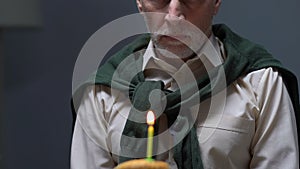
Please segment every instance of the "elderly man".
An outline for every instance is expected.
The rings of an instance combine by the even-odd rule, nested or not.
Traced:
[[[147,130],[147,125],[140,120],[148,109],[153,109],[158,112],[155,133],[156,137],[153,158],[168,162],[171,168],[192,169],[202,168],[217,169],[223,168],[230,169],[239,169],[258,168],[263,169],[276,168],[299,169],[299,162],[297,128],[299,108],[298,92],[295,77],[276,60],[263,48],[237,35],[224,25],[212,25],[213,16],[217,14],[222,0],[137,0],[137,7],[141,13],[157,12],[163,15],[146,16],[152,34],[143,36],[127,46],[115,55],[98,70],[94,85],[85,87],[77,112],[77,118],[75,123],[71,154],[71,169],[104,169],[113,168],[121,162],[134,158],[144,158],[145,151],[144,140]],[[202,39],[200,35],[194,41],[193,27],[198,28],[208,40]],[[163,31],[155,32],[160,27]],[[157,88],[160,92],[152,93]],[[190,23],[192,29],[187,28]]]

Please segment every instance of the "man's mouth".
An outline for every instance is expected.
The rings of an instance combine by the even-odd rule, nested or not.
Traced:
[[[159,41],[172,45],[182,45],[188,42],[189,38],[188,36],[184,35],[160,35],[158,39],[159,39]]]

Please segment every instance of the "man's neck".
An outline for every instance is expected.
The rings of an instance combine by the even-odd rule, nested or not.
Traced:
[[[209,43],[213,41],[214,35],[213,37],[211,32],[209,38],[206,38],[204,43],[202,45],[198,45],[200,46],[198,50],[196,51],[191,50],[193,49],[189,49],[191,54],[186,56],[179,56],[175,54],[172,53],[172,52],[161,49],[158,49],[153,46],[153,50],[157,58],[158,58],[170,64],[176,68],[180,68],[183,64],[192,59],[196,58],[202,51],[205,46],[209,44],[206,43]],[[166,54],[166,52],[169,56],[165,56]],[[171,56],[169,55],[173,55],[173,57],[169,57]],[[159,52],[162,51],[164,52]]]

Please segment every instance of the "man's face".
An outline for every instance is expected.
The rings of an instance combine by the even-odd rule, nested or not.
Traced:
[[[162,13],[161,15],[157,15],[149,16],[147,21],[150,31],[154,33],[153,40],[154,44],[157,48],[169,51],[182,58],[185,58],[189,56],[193,53],[189,46],[195,41],[191,39],[194,38],[195,31],[190,27],[194,26],[199,29],[208,37],[211,35],[211,28],[213,16],[217,13],[221,0],[137,0],[138,9],[142,12],[153,12]],[[186,44],[182,43],[183,40]]]

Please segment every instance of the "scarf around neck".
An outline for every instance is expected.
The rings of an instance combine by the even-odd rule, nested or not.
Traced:
[[[156,89],[163,91],[164,95],[157,94],[155,99],[158,106],[160,102],[165,102],[166,106],[163,112],[167,117],[169,126],[178,124],[177,131],[186,128],[190,129],[186,132],[186,136],[174,147],[174,159],[179,169],[199,169],[203,168],[200,153],[200,149],[194,125],[189,123],[191,117],[188,115],[183,116],[177,113],[181,107],[191,106],[195,104],[194,98],[199,97],[201,101],[210,98],[213,90],[218,92],[225,89],[215,84],[224,80],[218,76],[220,68],[224,69],[227,87],[240,77],[245,75],[250,72],[264,68],[271,67],[276,68],[281,74],[286,85],[292,101],[295,112],[297,124],[297,129],[299,132],[299,115],[300,111],[297,80],[296,77],[288,70],[284,68],[280,62],[272,57],[264,48],[245,39],[232,32],[226,25],[221,24],[217,25],[213,25],[213,34],[223,42],[226,53],[226,58],[224,63],[212,70],[212,75],[216,77],[216,82],[213,86],[208,76],[196,77],[198,91],[195,93],[189,93],[189,89],[196,86],[191,86],[187,85],[183,90],[170,91],[164,89],[164,84],[160,81],[146,81],[143,73],[141,70],[143,52],[139,52],[146,48],[150,39],[150,35],[143,35],[139,38],[125,47],[113,56],[97,70],[96,76],[85,85],[81,86],[75,94],[75,98],[79,98],[83,91],[82,89],[94,82],[98,85],[104,85],[118,90],[127,94],[132,103],[132,106],[122,134],[121,143],[121,151],[120,162],[130,160],[133,155],[140,154],[146,155],[145,150],[145,142],[132,141],[130,138],[147,138],[147,123],[136,122],[146,117],[145,112],[150,109],[152,103],[149,102],[149,94]],[[120,66],[122,62],[131,54],[135,55],[125,63],[126,66]],[[155,135],[157,135],[158,124],[155,124]],[[181,98],[182,94],[186,95],[188,92],[187,97]],[[73,102],[76,101],[73,96]]]

